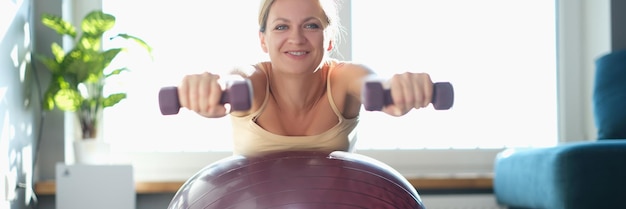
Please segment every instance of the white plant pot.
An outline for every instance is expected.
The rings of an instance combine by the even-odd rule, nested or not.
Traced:
[[[82,140],[78,140],[73,143],[74,147],[75,161],[76,164],[88,164],[95,165],[110,164],[110,144],[105,142],[101,140],[89,139],[84,139]]]

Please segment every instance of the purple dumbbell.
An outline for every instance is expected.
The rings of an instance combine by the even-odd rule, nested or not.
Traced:
[[[233,82],[223,92],[220,100],[220,104],[230,104],[232,110],[240,111],[249,110],[251,107],[252,93],[252,89],[248,80],[238,80]],[[170,115],[177,114],[181,106],[179,100],[177,87],[172,86],[170,87],[164,87],[160,89],[159,94],[159,100],[160,110],[163,115]]]
[[[369,81],[365,83],[363,91],[363,102],[365,110],[372,111],[379,111],[383,109],[383,107],[388,105],[393,104],[393,102],[390,91],[389,89],[384,89],[382,83],[379,81]],[[453,86],[448,82],[438,82],[434,84],[432,103],[435,110],[446,110],[450,109],[453,105],[454,99],[454,93]]]

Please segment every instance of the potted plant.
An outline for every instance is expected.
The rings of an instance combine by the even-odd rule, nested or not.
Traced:
[[[104,108],[112,107],[127,97],[126,93],[122,92],[105,95],[104,88],[109,77],[118,75],[128,69],[124,67],[119,69],[109,69],[109,64],[121,53],[128,48],[114,48],[102,50],[102,39],[106,32],[114,27],[116,19],[113,15],[105,13],[99,10],[94,10],[83,18],[80,26],[81,34],[77,34],[77,28],[57,15],[49,14],[42,14],[42,24],[62,35],[71,37],[74,43],[72,48],[67,51],[57,43],[52,43],[51,47],[52,57],[39,54],[34,56],[51,71],[50,83],[45,93],[42,108],[47,111],[57,108],[63,111],[75,112],[80,129],[80,139],[96,139],[98,134],[98,126],[102,119],[102,112]],[[121,38],[133,41],[141,46],[151,53],[151,48],[146,42],[139,38],[128,34],[118,34],[110,38]]]

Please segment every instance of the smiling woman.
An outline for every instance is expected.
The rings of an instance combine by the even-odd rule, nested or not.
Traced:
[[[365,63],[384,77],[402,71],[427,72],[432,75],[434,81],[451,81],[455,86],[455,106],[449,111],[437,111],[429,107],[398,118],[375,112],[362,111],[356,149],[398,168],[401,172],[413,174],[461,172],[490,173],[493,154],[506,147],[549,146],[557,142],[556,101],[556,47],[555,4],[549,1],[504,2],[495,0],[464,1],[460,0],[433,1],[354,1],[344,0],[340,12],[346,34],[340,43],[336,57]],[[233,151],[230,118],[207,119],[185,110],[174,116],[164,116],[159,113],[157,93],[162,86],[177,85],[184,75],[207,71],[227,73],[233,66],[251,64],[268,58],[260,46],[257,21],[258,3],[247,0],[225,1],[218,4],[185,0],[173,5],[150,0],[151,8],[170,8],[164,16],[162,10],[146,9],[143,1],[126,2],[104,1],[103,8],[119,19],[117,29],[139,35],[153,46],[154,63],[143,63],[128,59],[134,71],[126,75],[130,80],[120,79],[128,93],[128,100],[105,113],[105,139],[113,143],[114,150],[135,156],[148,153],[150,160],[169,159],[173,167],[182,166],[181,159],[188,168],[177,167],[177,172],[195,171],[209,160],[220,159]],[[145,162],[137,167],[149,169],[164,165]],[[137,78],[150,79],[140,85],[128,82]],[[166,178],[146,174],[145,178]],[[135,16],[138,10],[142,11],[142,16]],[[458,159],[449,153],[458,153]],[[435,159],[428,162],[418,159]]]

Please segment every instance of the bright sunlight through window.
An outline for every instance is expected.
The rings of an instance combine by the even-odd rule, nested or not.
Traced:
[[[351,42],[352,60],[368,65],[383,77],[406,71],[430,73],[434,81],[450,81],[455,87],[455,104],[451,110],[439,111],[429,108],[412,112],[403,117],[393,117],[377,112],[363,112],[358,130],[357,149],[443,149],[456,148],[460,149],[547,146],[557,142],[555,6],[553,1],[536,0],[524,1],[477,0],[409,1],[403,0],[369,1],[351,1],[351,8],[342,8],[351,12],[351,21],[342,22],[348,29],[343,42]],[[185,110],[174,116],[162,116],[159,111],[157,96],[160,87],[177,85],[185,74],[207,71],[225,73],[234,66],[250,64],[268,59],[259,46],[257,19],[258,1],[242,0],[214,2],[182,0],[178,1],[103,1],[105,11],[114,14],[118,20],[116,27],[111,33],[124,32],[144,38],[154,49],[152,62],[139,48],[132,56],[120,56],[115,64],[129,67],[131,71],[118,78],[110,91],[127,91],[128,98],[115,107],[105,110],[104,138],[113,144],[114,149],[124,151],[190,152],[221,151],[232,149],[230,118],[207,119]],[[106,42],[105,47],[115,46],[116,42]]]

